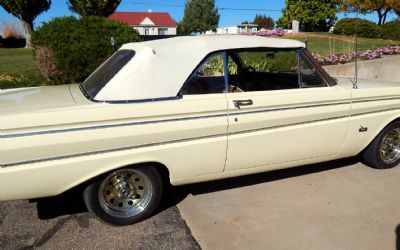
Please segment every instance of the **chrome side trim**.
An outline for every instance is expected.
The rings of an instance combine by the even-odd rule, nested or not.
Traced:
[[[65,159],[85,156],[106,153],[136,149],[148,147],[158,146],[167,144],[184,142],[196,140],[214,138],[214,137],[227,136],[225,132],[224,134],[219,134],[204,136],[174,140],[146,144],[131,146],[127,146],[123,147],[100,150],[87,152],[68,155],[64,155],[52,157],[49,157],[37,159],[25,161],[15,162],[3,164],[2,163],[1,168],[13,167],[19,165],[37,163],[46,161],[59,160]]]
[[[293,123],[285,125],[279,125],[267,127],[260,128],[248,130],[246,130],[234,132],[229,133],[228,135],[233,135],[249,133],[262,131],[267,130],[271,130],[283,128],[287,127],[303,125],[312,123],[323,122],[327,121],[336,120],[340,119],[349,118],[347,115],[345,116],[340,116],[322,119],[308,121],[302,122]]]
[[[89,130],[96,129],[102,129],[118,127],[133,126],[142,125],[155,124],[165,122],[169,122],[182,121],[189,120],[204,119],[227,116],[227,114],[215,114],[217,115],[212,115],[192,117],[186,117],[169,119],[161,120],[154,120],[138,122],[121,123],[117,124],[102,125],[83,127],[64,129],[59,129],[42,131],[30,132],[16,133],[12,134],[0,135],[0,138],[8,138],[21,137],[37,135],[49,134],[69,132]]]
[[[83,127],[63,129],[59,129],[49,130],[30,132],[14,133],[10,134],[0,135],[0,139],[3,138],[10,138],[32,136],[37,135],[50,134],[70,132],[81,131],[96,129],[102,129],[118,127],[132,126],[154,124],[168,122],[185,121],[190,120],[205,119],[221,117],[224,117],[228,115],[239,115],[261,113],[274,112],[279,111],[283,111],[295,109],[309,108],[313,108],[338,105],[350,104],[350,100],[349,102],[330,103],[310,105],[305,105],[292,107],[278,108],[272,108],[259,110],[236,112],[225,114],[221,114],[201,116],[197,116],[174,118],[170,119],[158,120],[154,120],[138,122],[121,123],[117,124],[102,125]]]
[[[386,98],[375,99],[357,100],[353,100],[352,103],[360,103],[369,102],[380,101],[395,100],[400,100],[400,96],[396,95],[395,96]]]
[[[231,133],[227,133],[210,135],[197,137],[187,138],[180,139],[146,144],[116,148],[100,150],[81,153],[51,157],[36,159],[25,161],[7,163],[1,165],[1,168],[5,168],[12,167],[20,165],[36,163],[55,160],[60,160],[65,159],[85,156],[112,152],[129,150],[148,147],[158,146],[168,144],[184,142],[196,140],[206,139],[219,137],[233,135],[262,131],[266,130],[270,130],[288,127],[327,121],[340,119],[344,118],[348,118],[348,116],[339,116],[335,117],[323,119],[313,120],[282,125],[272,126],[255,129],[239,131]]]
[[[352,113],[350,117],[360,116],[365,115],[377,113],[386,112],[400,110],[400,106],[399,108],[395,108],[387,109],[372,111],[365,112],[353,114]]]

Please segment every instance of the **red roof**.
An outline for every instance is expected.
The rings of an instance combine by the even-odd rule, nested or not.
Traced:
[[[140,25],[142,22],[146,17],[150,19],[155,25],[160,26],[176,26],[176,23],[167,12],[115,12],[107,18],[125,23],[129,25]]]

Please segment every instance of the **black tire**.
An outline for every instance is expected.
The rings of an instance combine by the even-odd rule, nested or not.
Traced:
[[[362,153],[362,158],[364,163],[369,166],[378,169],[385,169],[392,168],[396,166],[400,163],[400,150],[399,144],[400,122],[398,121],[390,124],[381,131],[378,135]],[[387,145],[388,135],[391,141],[392,147],[388,147]],[[393,148],[397,148],[397,151],[399,151],[399,154],[396,154]],[[383,154],[381,151],[381,147],[383,147]],[[391,136],[396,133],[398,135]],[[391,155],[390,150],[393,150]],[[393,155],[393,158],[388,156]],[[386,153],[389,152],[389,154]]]
[[[149,166],[141,166],[134,168],[125,168],[116,170],[102,176],[87,186],[83,192],[83,200],[88,210],[105,222],[113,225],[122,226],[136,223],[150,217],[158,206],[162,197],[163,187],[161,176],[155,167]]]

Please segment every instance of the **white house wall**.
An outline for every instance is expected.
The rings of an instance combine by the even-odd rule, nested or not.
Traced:
[[[248,30],[244,28],[241,28],[237,26],[233,26],[229,27],[217,28],[215,32],[210,30],[211,31],[206,31],[205,34],[215,34],[219,35],[228,34],[239,34],[245,32],[257,32],[257,27],[249,27]]]
[[[149,30],[149,34],[147,35],[160,35],[159,29],[167,29],[167,34],[165,35],[175,35],[177,34],[176,27],[172,27],[160,26],[156,27],[150,26],[132,26],[134,29],[138,31],[140,35],[145,35],[145,30],[147,29]]]

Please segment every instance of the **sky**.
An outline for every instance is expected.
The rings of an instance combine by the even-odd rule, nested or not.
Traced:
[[[244,21],[249,21],[253,20],[256,14],[264,14],[271,17],[276,21],[281,15],[281,9],[285,7],[285,0],[249,0],[245,1],[241,0],[215,0],[215,4],[219,8],[220,18],[220,27],[233,26],[239,24]],[[146,11],[151,10],[154,12],[168,12],[177,22],[183,18],[184,4],[186,0],[123,0],[117,9],[117,11]],[[43,13],[36,18],[34,25],[36,27],[40,26],[42,22],[46,22],[56,17],[75,15],[68,9],[67,0],[52,0],[52,4],[49,10]],[[0,32],[5,21],[18,23],[17,19],[0,7]],[[363,17],[373,21],[377,20],[377,14],[370,14]],[[257,10],[233,10],[225,9],[223,8],[244,9],[259,9]],[[395,15],[393,14],[389,16],[388,20],[394,19]],[[345,14],[338,14],[339,18],[343,18]]]

